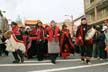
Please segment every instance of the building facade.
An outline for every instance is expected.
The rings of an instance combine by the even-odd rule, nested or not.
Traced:
[[[36,25],[38,20],[25,20],[24,24],[26,25],[24,26],[31,26],[29,27],[34,28]]]
[[[9,30],[9,27],[7,18],[3,16],[2,12],[0,10],[0,29],[3,33],[8,30]]]
[[[76,26],[74,23],[73,24],[71,19],[66,19],[62,22],[57,23],[57,26],[61,29],[62,29],[62,25],[65,23],[67,26],[67,27],[69,30],[71,34],[71,35],[75,34]]]
[[[85,14],[88,20],[88,23],[91,24],[102,24],[104,20],[108,19],[108,0],[84,0],[84,6]]]

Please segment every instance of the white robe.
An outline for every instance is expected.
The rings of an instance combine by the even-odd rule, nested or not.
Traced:
[[[20,50],[24,53],[25,51],[25,47],[24,43],[22,43],[15,41],[14,37],[13,36],[12,34],[10,38],[6,40],[6,50],[12,52],[14,52],[19,49]]]

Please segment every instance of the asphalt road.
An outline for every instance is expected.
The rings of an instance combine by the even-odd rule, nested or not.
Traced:
[[[22,64],[14,64],[12,63],[13,59],[12,55],[11,54],[7,57],[8,56],[4,56],[0,57],[0,72],[108,72],[108,63],[107,59],[106,61],[100,61],[96,59],[92,59],[91,63],[93,64],[88,65],[84,63],[81,63],[80,58],[79,60],[80,56],[79,55],[71,56],[70,57],[70,58],[65,60],[60,58],[61,57],[58,57],[57,62],[57,64],[53,64],[49,61],[51,60],[47,60],[41,61],[40,62],[35,59],[36,58],[29,60],[25,59],[24,63]]]

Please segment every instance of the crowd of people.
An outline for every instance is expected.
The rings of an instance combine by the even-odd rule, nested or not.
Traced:
[[[0,55],[5,54],[7,57],[9,52],[12,52],[14,59],[13,63],[23,63],[24,61],[24,57],[28,58],[29,59],[35,58],[39,61],[41,61],[45,59],[50,59],[53,64],[56,64],[56,60],[58,56],[59,56],[64,59],[68,59],[68,57],[72,54],[79,53],[81,56],[81,60],[83,63],[86,62],[88,64],[92,63],[90,62],[92,57],[97,58],[101,60],[105,60],[107,59],[107,55],[108,47],[107,49],[108,43],[108,20],[105,20],[103,25],[88,25],[87,20],[86,18],[83,18],[82,17],[80,26],[78,26],[77,30],[75,35],[70,35],[72,34],[69,30],[66,24],[64,23],[61,30],[60,29],[56,24],[56,23],[53,19],[50,23],[50,25],[44,25],[43,27],[43,23],[40,21],[39,20],[34,28],[30,28],[29,26],[19,28],[17,25],[17,23],[13,22],[11,24],[11,30],[6,32],[3,35],[1,31],[0,34]],[[88,37],[90,38],[87,38]]]

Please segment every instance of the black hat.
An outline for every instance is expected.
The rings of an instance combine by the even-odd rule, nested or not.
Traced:
[[[82,18],[81,21],[84,20],[88,20],[86,18]]]
[[[17,23],[15,22],[11,22],[11,25],[17,25]]]

